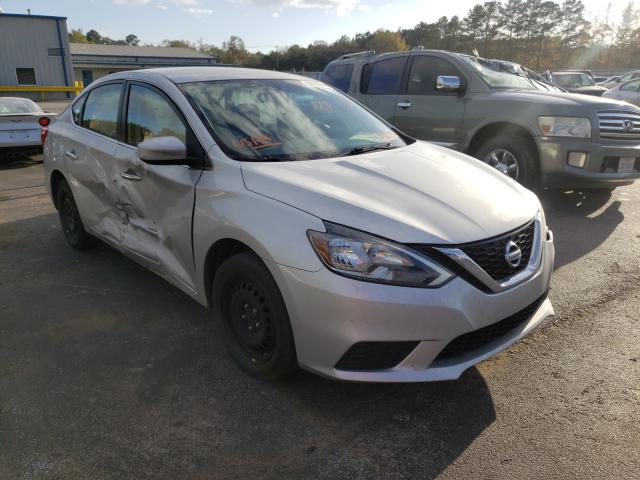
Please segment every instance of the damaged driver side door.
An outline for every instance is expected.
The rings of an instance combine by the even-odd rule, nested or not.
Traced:
[[[123,107],[124,142],[119,144],[115,157],[118,171],[115,181],[117,188],[117,207],[121,213],[121,246],[135,256],[137,260],[187,291],[195,292],[195,272],[192,245],[192,218],[195,196],[195,186],[201,175],[204,153],[181,113],[165,94],[153,86],[143,83],[127,82]],[[174,137],[186,144],[188,157],[195,161],[178,164],[153,164],[140,160],[137,146],[144,141],[158,137]]]

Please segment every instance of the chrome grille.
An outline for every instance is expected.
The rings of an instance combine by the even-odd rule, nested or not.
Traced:
[[[620,139],[640,139],[640,113],[622,110],[603,110],[597,112],[599,121],[600,135],[601,138]],[[633,124],[633,129],[629,130],[624,127],[629,124]]]

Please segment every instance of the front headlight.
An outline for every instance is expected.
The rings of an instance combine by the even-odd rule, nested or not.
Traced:
[[[549,137],[566,137],[591,138],[591,125],[588,118],[572,117],[540,116],[538,120],[539,127],[543,135]]]
[[[425,256],[405,246],[345,227],[325,222],[326,232],[308,230],[307,234],[315,251],[326,266],[331,270],[339,274],[365,281],[413,287],[435,288],[442,286],[454,276],[442,267]]]

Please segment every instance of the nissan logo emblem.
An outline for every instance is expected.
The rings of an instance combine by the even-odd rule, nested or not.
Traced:
[[[505,260],[512,268],[516,268],[520,265],[522,257],[522,253],[520,248],[518,246],[514,241],[510,240],[507,244],[505,248],[505,252],[504,256]]]
[[[634,124],[632,120],[626,119],[623,123],[623,128],[624,132],[629,133],[631,133],[632,132],[634,128]]]

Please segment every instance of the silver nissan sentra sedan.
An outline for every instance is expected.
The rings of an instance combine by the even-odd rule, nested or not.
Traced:
[[[89,248],[97,237],[161,276],[210,309],[226,348],[241,369],[261,379],[278,379],[300,367],[330,378],[359,381],[403,382],[457,379],[464,370],[504,349],[539,326],[554,311],[547,297],[554,260],[553,239],[537,196],[494,169],[463,154],[409,138],[354,101],[324,83],[289,74],[238,68],[188,67],[116,73],[92,83],[50,127],[45,142],[46,181],[68,243],[75,249]]]

